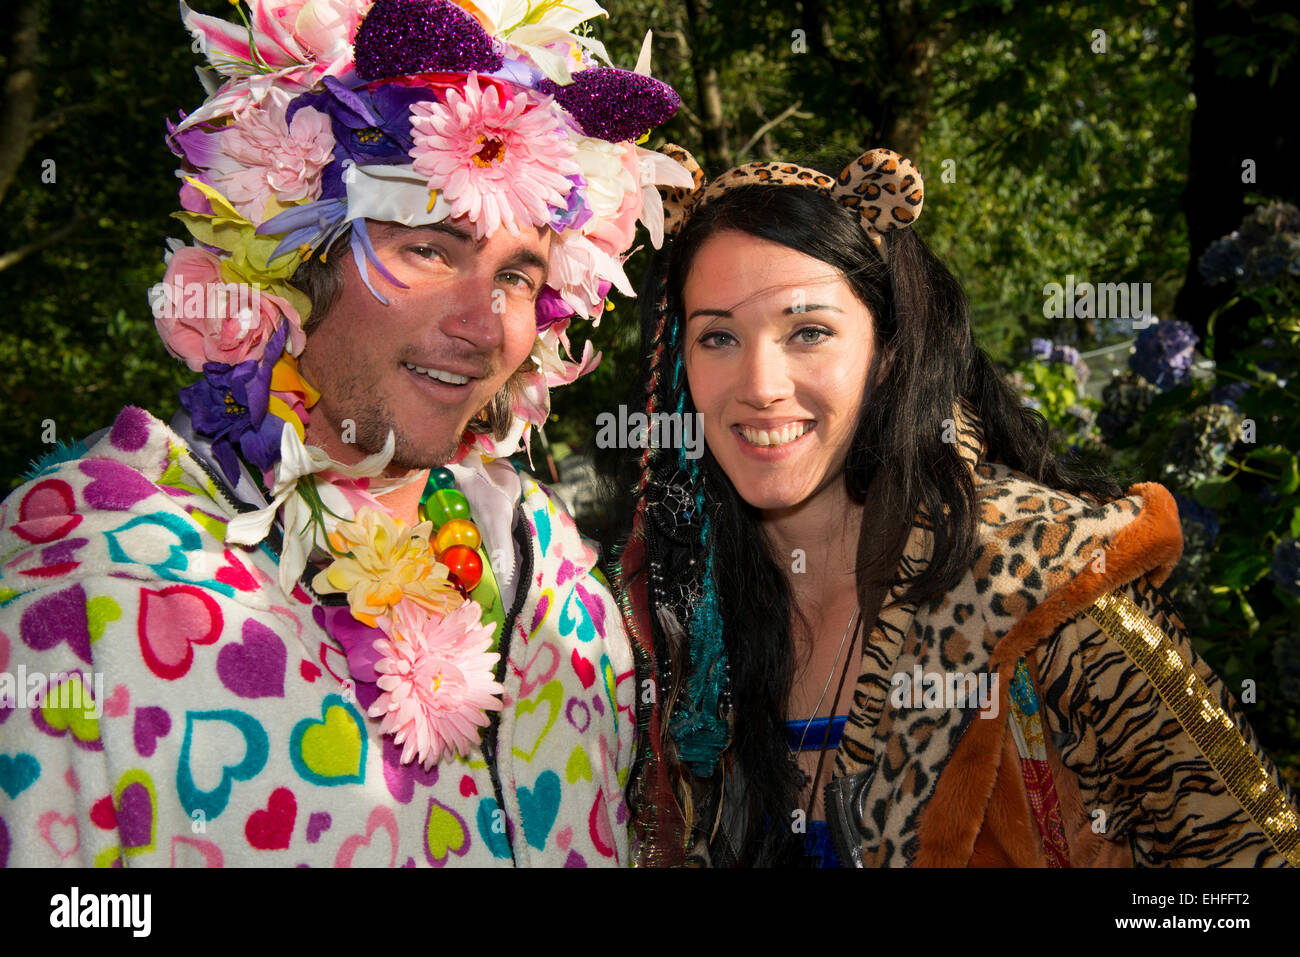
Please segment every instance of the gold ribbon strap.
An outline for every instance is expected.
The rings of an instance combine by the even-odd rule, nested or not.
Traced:
[[[1145,674],[1235,798],[1283,856],[1294,865],[1300,866],[1300,818],[1209,688],[1177,650],[1170,638],[1125,594],[1111,593],[1095,602],[1085,613],[1114,641]]]

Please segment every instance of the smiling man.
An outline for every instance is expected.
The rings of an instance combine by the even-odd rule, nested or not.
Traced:
[[[198,374],[169,425],[134,407],[80,447],[42,463],[0,509],[0,639],[8,670],[22,670],[36,689],[0,703],[0,865],[617,865],[629,859],[624,786],[633,755],[633,661],[620,616],[595,568],[596,554],[544,488],[505,461],[549,415],[549,390],[595,368],[590,345],[574,360],[566,334],[572,322],[599,317],[611,286],[631,293],[621,263],[639,219],[659,242],[663,217],[655,185],[690,185],[685,171],[633,142],[676,109],[677,95],[648,75],[648,44],[634,72],[612,68],[599,41],[570,32],[603,9],[588,0],[536,7],[512,0],[460,5],[440,0],[252,0],[244,27],[181,10],[209,61],[209,99],[167,132],[180,164],[180,219],[193,242],[169,241],[166,276],[150,297],[166,348]]]

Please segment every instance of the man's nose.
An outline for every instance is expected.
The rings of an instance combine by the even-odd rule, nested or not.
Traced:
[[[739,400],[756,408],[765,408],[780,400],[794,396],[794,385],[788,361],[777,344],[757,342],[747,346],[742,357],[740,381],[736,393]]]
[[[462,277],[450,287],[447,294],[451,299],[443,309],[442,332],[449,337],[462,339],[481,351],[493,351],[503,344],[506,301],[505,291],[496,285],[494,276],[474,274]]]

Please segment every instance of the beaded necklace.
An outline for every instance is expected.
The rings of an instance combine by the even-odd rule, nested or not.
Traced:
[[[435,533],[430,541],[436,560],[447,567],[449,579],[465,599],[474,601],[482,608],[482,623],[493,628],[493,650],[497,644],[504,621],[504,611],[499,585],[479,529],[473,519],[468,499],[455,486],[455,477],[449,469],[440,467],[431,469],[417,508],[418,517],[433,524]]]

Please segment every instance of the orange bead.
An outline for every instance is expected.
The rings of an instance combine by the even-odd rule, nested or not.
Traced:
[[[455,545],[463,545],[471,549],[477,549],[481,543],[481,535],[475,524],[471,521],[464,519],[452,519],[444,524],[438,531],[435,537],[435,551],[440,554]]]
[[[478,584],[482,577],[483,569],[482,560],[476,551],[463,545],[458,544],[450,547],[443,552],[439,559],[466,589],[472,591]]]

